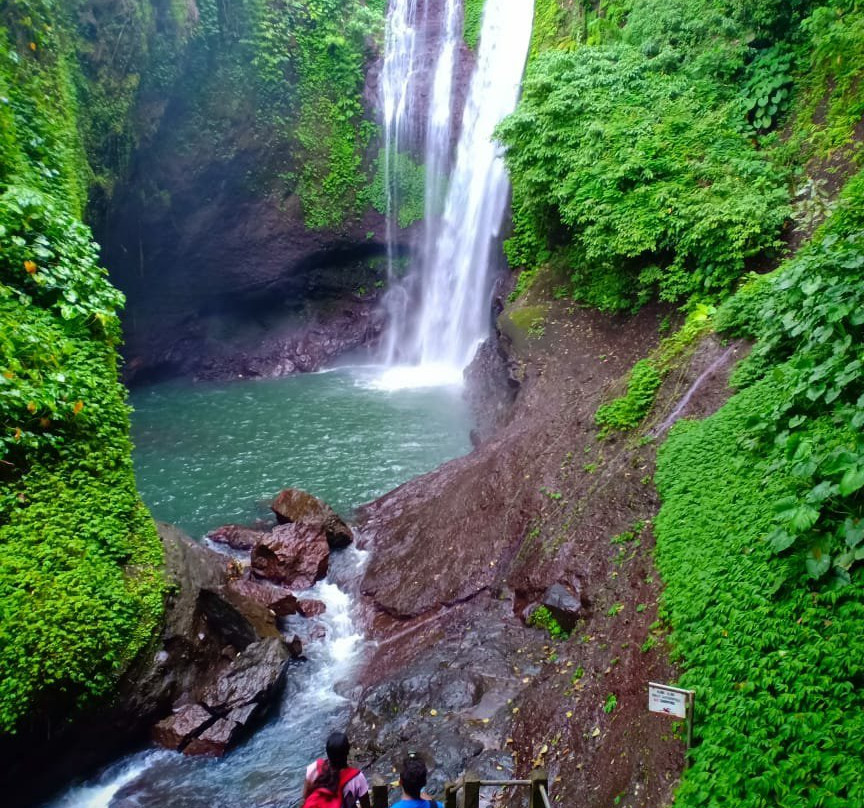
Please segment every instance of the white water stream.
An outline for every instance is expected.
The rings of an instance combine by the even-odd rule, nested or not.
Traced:
[[[286,689],[277,715],[241,746],[219,761],[187,757],[173,752],[148,750],[123,758],[89,782],[73,787],[45,808],[212,808],[251,808],[255,806],[275,806],[286,808],[296,802],[302,787],[305,765],[323,752],[313,745],[333,729],[343,728],[351,704],[334,690],[336,683],[347,680],[359,658],[362,638],[356,629],[352,613],[352,599],[332,579],[347,580],[359,576],[366,555],[352,547],[333,556],[336,568],[329,580],[320,582],[302,595],[325,602],[327,609],[320,619],[328,631],[325,641],[306,645],[307,662],[289,669]]]
[[[458,383],[464,369],[489,331],[493,254],[500,232],[509,195],[509,185],[499,146],[493,140],[494,127],[516,107],[532,29],[533,0],[486,0],[477,60],[462,118],[455,158],[451,157],[453,88],[457,44],[461,29],[456,0],[447,0],[429,107],[424,145],[426,180],[424,234],[414,255],[414,268],[403,281],[392,272],[387,298],[389,325],[385,359],[390,367],[380,382],[386,387],[414,386],[419,384]],[[413,57],[403,55],[417,47],[417,37],[397,22],[416,12],[417,0],[394,0],[387,40],[395,55],[385,61],[385,77],[381,87],[389,137],[387,149],[394,149],[409,136],[398,119],[387,112],[415,103],[419,76]],[[396,237],[392,218],[398,215],[398,205],[390,208],[390,239]],[[390,77],[387,71],[411,63],[412,69]],[[398,184],[388,179],[388,187]]]

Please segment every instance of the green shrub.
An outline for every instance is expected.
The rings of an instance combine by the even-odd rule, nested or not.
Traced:
[[[560,624],[553,616],[551,612],[546,606],[540,605],[532,612],[527,621],[528,625],[546,630],[549,635],[552,639],[558,640],[567,638],[569,635]]]
[[[746,287],[721,313],[720,322],[757,337],[743,390],[709,420],[678,424],[660,453],[656,478],[664,503],[656,523],[658,565],[667,583],[665,601],[685,670],[682,682],[699,690],[701,704],[693,766],[687,771],[675,803],[686,807],[728,803],[743,806],[854,806],[864,802],[864,785],[860,777],[864,652],[860,627],[864,614],[864,440],[864,359],[862,353],[864,318],[864,175],[849,183],[835,212],[812,243],[772,275]]]
[[[409,153],[399,153],[392,156],[393,163],[390,167],[391,187],[389,192],[397,210],[397,221],[400,227],[404,228],[422,219],[425,214],[426,171],[424,166],[415,162]],[[387,214],[387,181],[385,176],[386,158],[382,149],[377,160],[375,176],[370,189],[370,200],[373,207],[380,213]]]
[[[72,88],[76,74],[70,55],[71,30],[52,3],[15,1],[0,11],[0,85],[2,124],[0,172],[0,732],[13,732],[25,720],[54,720],[73,716],[76,708],[107,691],[152,639],[162,612],[161,546],[154,525],[135,490],[125,392],[117,381],[118,310],[123,296],[109,284],[88,229],[80,220],[89,177],[77,133],[78,112]]]
[[[465,0],[463,6],[463,38],[467,46],[472,49],[476,49],[479,43],[482,25],[483,11],[485,4],[485,0]]]
[[[644,359],[637,362],[632,369],[628,378],[626,394],[598,408],[595,417],[596,424],[603,428],[601,434],[605,434],[612,430],[627,430],[636,427],[645,417],[653,405],[656,392],[662,383],[662,377],[649,360]]]
[[[632,308],[655,296],[674,302],[693,294],[728,292],[751,258],[773,248],[781,225],[789,214],[787,191],[782,177],[745,133],[746,121],[735,79],[744,72],[745,51],[736,22],[712,10],[710,4],[686,0],[664,4],[643,0],[632,5],[620,42],[538,53],[529,63],[519,108],[497,128],[513,183],[514,236],[507,250],[511,265],[533,267],[548,261],[551,252],[565,255],[578,299],[607,310]]]

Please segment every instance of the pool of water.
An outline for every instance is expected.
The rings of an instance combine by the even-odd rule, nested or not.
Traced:
[[[282,487],[293,486],[312,492],[347,516],[357,506],[469,450],[470,418],[458,387],[390,388],[374,368],[354,368],[276,380],[205,384],[171,382],[136,391],[131,396],[137,480],[143,498],[156,518],[175,523],[196,537],[227,522],[247,523],[268,514],[267,504]],[[87,782],[74,784],[47,804],[51,808],[291,808],[299,799],[305,765],[323,753],[323,742],[333,729],[343,728],[351,705],[337,693],[337,683],[349,681],[362,651],[362,639],[354,625],[348,583],[361,573],[366,554],[353,547],[333,554],[329,579],[319,582],[308,595],[326,602],[326,639],[303,649],[309,661],[289,667],[285,692],[275,714],[265,726],[220,761],[189,757],[163,750],[145,749],[116,761]],[[300,627],[293,616],[284,628],[289,634]]]
[[[320,497],[344,515],[406,481],[470,450],[470,417],[458,387],[383,389],[374,368],[354,368],[278,379],[216,383],[171,382],[132,392],[133,430],[138,488],[155,518],[176,524],[197,538],[219,525],[233,522],[246,523],[268,515],[268,504],[283,487],[299,487]]]

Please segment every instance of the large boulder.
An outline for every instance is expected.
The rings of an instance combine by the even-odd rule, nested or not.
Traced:
[[[198,704],[187,704],[178,707],[173,711],[172,715],[157,723],[153,728],[151,735],[152,739],[157,745],[174,750],[179,750],[186,746],[190,740],[215,722],[217,718],[204,707]]]
[[[320,528],[297,522],[277,526],[257,543],[251,553],[252,570],[255,575],[284,585],[294,590],[311,588],[316,581],[326,577],[329,561],[329,545],[324,531]]]
[[[298,613],[299,605],[296,596],[284,587],[273,584],[267,581],[244,578],[230,581],[225,588],[229,594],[235,594],[263,605],[278,617],[290,616]]]
[[[226,545],[236,550],[250,550],[261,539],[265,531],[234,524],[230,524],[222,526],[211,531],[207,534],[206,538],[213,542]]]
[[[298,489],[289,488],[282,491],[271,504],[271,508],[280,524],[296,523],[323,530],[331,547],[335,549],[346,547],[353,541],[352,531],[331,507],[319,499],[308,493]]]
[[[203,690],[200,701],[211,712],[218,715],[227,715],[235,710],[252,705],[262,706],[268,703],[280,685],[285,664],[290,657],[287,645],[281,638],[268,638],[252,644],[234,658],[227,670]]]
[[[291,653],[286,643],[279,638],[274,637],[250,644],[201,691],[200,703],[186,703],[175,708],[172,715],[157,724],[152,731],[152,738],[157,744],[192,755],[221,756],[227,751],[231,744],[252,727],[268,712],[283,681],[284,670]]]
[[[571,632],[582,614],[582,604],[580,592],[559,582],[554,584],[547,589],[541,600],[542,605],[548,609],[552,616],[566,632]]]

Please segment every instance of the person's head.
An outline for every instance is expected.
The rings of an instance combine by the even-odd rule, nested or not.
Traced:
[[[346,768],[350,749],[350,742],[346,734],[342,732],[336,731],[330,734],[326,743],[326,752],[329,761],[333,769],[340,770]]]
[[[414,799],[421,799],[421,793],[427,782],[427,769],[424,761],[417,753],[409,752],[403,761],[400,773],[400,780],[403,791],[410,797]]]

